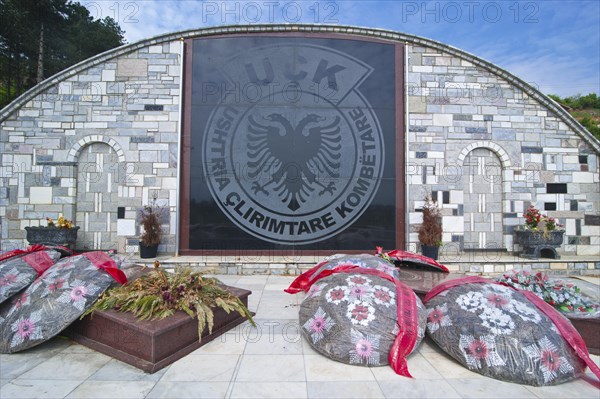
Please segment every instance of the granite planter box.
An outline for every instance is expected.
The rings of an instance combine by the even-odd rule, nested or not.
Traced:
[[[36,226],[32,227],[25,227],[26,233],[27,233],[26,238],[30,244],[56,245],[63,246],[74,249],[77,238],[77,234],[80,227],[76,226],[71,228],[61,228],[53,227]]]
[[[541,257],[556,259],[560,259],[560,257],[555,250],[563,244],[564,230],[554,230],[545,234],[539,231],[523,230],[515,230],[515,243],[517,243],[523,248],[519,256],[531,259],[537,259]]]
[[[152,374],[188,354],[246,320],[236,312],[227,313],[220,308],[214,311],[214,325],[212,334],[208,334],[208,328],[203,332],[201,342],[198,342],[198,327],[197,320],[180,311],[162,320],[139,320],[130,313],[116,311],[112,310],[95,312],[92,317],[88,316],[72,324],[66,331],[66,335],[81,344],[122,361]],[[226,287],[234,294],[239,297],[247,308],[250,291],[233,287]]]
[[[584,340],[588,349],[589,353],[596,355],[600,355],[600,316],[598,317],[589,317],[583,318],[573,317],[569,317],[569,319],[575,328],[580,334]]]

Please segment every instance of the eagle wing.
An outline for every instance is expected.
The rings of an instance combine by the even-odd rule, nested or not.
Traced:
[[[307,136],[301,135],[303,138],[303,145],[306,165],[311,169],[318,170],[323,177],[330,177],[335,178],[339,177],[339,172],[341,153],[341,129],[339,125],[341,120],[339,116],[336,116],[334,121],[324,126],[315,126],[308,129],[309,132]]]
[[[248,162],[250,178],[255,178],[262,172],[274,168],[278,168],[282,165],[293,145],[292,141],[293,137],[289,132],[282,132],[280,127],[271,125],[264,125],[257,122],[252,115],[248,117],[248,141],[247,145],[250,161]]]

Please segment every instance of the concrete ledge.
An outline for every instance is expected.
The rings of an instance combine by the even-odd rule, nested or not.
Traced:
[[[556,260],[541,258],[536,260],[521,258],[510,253],[470,253],[466,252],[450,257],[443,257],[438,261],[447,266],[451,273],[456,273],[468,275],[492,276],[512,270],[541,271],[556,275],[585,275],[600,276],[600,262],[596,256],[578,256],[561,254],[561,259]],[[307,256],[273,256],[269,255],[259,256],[223,255],[219,256],[160,256],[158,259],[163,267],[172,268],[180,266],[203,270],[210,270],[216,274],[243,275],[265,274],[270,275],[299,275],[322,261],[324,256],[313,255]],[[140,259],[136,256],[129,256],[127,262],[143,264],[152,266],[154,259]]]

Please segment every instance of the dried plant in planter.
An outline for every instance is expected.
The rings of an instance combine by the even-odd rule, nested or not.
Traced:
[[[430,195],[426,195],[423,207],[423,221],[419,229],[418,234],[419,241],[424,245],[431,246],[440,246],[442,241],[442,233],[443,233],[441,217],[441,212],[435,201],[433,201]]]
[[[157,205],[157,199],[155,196],[151,203],[145,206],[141,212],[141,224],[144,230],[140,238],[140,243],[147,247],[158,245],[160,243],[162,236],[161,222],[160,221],[161,214],[164,208]]]
[[[124,312],[130,312],[142,320],[151,320],[164,319],[179,310],[183,311],[193,318],[197,318],[199,340],[207,324],[210,333],[212,333],[214,318],[213,308],[219,307],[227,312],[236,311],[242,316],[248,319],[253,326],[255,325],[251,314],[238,297],[229,292],[218,279],[207,277],[198,272],[192,272],[190,268],[184,268],[176,269],[175,273],[170,273],[161,268],[157,268],[137,279],[125,285],[107,291],[84,315],[90,314],[96,311],[113,309]]]

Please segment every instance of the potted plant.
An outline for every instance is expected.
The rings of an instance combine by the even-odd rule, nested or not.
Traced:
[[[441,210],[437,207],[437,202],[432,200],[430,194],[426,195],[424,204],[422,209],[423,217],[423,222],[419,228],[418,235],[422,250],[423,255],[436,260],[438,259],[439,249],[442,242],[442,235],[443,231],[442,227]]]
[[[140,251],[140,258],[154,258],[157,256],[158,246],[160,243],[162,236],[161,218],[164,207],[157,204],[157,197],[154,197],[150,203],[144,206],[140,213],[140,220],[143,231],[140,237],[139,245]]]
[[[77,233],[80,227],[75,225],[72,221],[67,219],[62,215],[55,221],[51,218],[46,218],[47,226],[33,226],[25,227],[27,234],[26,238],[30,244],[37,244],[57,246],[63,246],[72,249],[74,248],[77,238]]]
[[[556,219],[543,214],[533,205],[530,205],[527,210],[522,214],[525,219],[524,225],[515,227],[515,242],[522,246],[522,250],[519,256],[532,259],[538,259],[542,254],[546,254],[550,257],[556,259],[560,258],[555,249],[559,247],[563,241],[564,231],[563,227]]]

